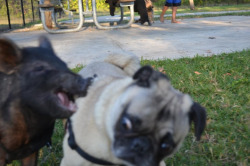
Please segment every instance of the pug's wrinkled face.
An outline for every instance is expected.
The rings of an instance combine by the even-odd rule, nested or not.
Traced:
[[[155,71],[150,67],[146,66],[141,68],[134,76],[135,83],[128,87],[126,91],[120,99],[122,110],[120,115],[114,126],[113,151],[115,156],[125,161],[128,165],[135,166],[158,166],[161,160],[175,152],[180,146],[189,131],[191,121],[195,122],[196,137],[199,139],[201,134],[204,129],[206,116],[205,110],[198,104],[193,102],[189,96],[181,93],[173,88],[165,75]]]

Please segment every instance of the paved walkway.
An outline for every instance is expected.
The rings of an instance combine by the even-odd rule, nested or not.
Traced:
[[[83,28],[81,31],[72,33],[58,34],[49,34],[44,30],[24,32],[13,32],[1,34],[14,40],[19,46],[37,46],[38,36],[47,35],[52,42],[55,51],[70,67],[74,67],[78,64],[82,64],[85,65],[93,61],[102,59],[109,54],[133,54],[144,59],[156,59],[190,57],[196,56],[197,54],[206,56],[227,52],[240,51],[244,49],[250,49],[250,16],[223,16],[221,17],[194,18],[181,20],[182,24],[171,24],[169,20],[165,20],[165,23],[160,23],[160,21],[156,21],[152,26],[144,26],[137,24],[132,24],[131,28],[114,30],[99,30],[93,26]]]
[[[224,14],[235,13],[250,12],[250,10],[241,10],[239,11],[226,11],[210,12],[203,12],[187,13],[178,13],[175,15],[180,16],[194,16],[207,15],[211,15]],[[116,15],[114,16],[99,16],[98,19],[100,22],[114,21],[118,21],[120,19],[120,15]],[[90,18],[86,18],[85,21],[86,22],[91,23],[89,22],[93,22],[93,18],[91,16]],[[165,14],[164,17],[168,17],[172,16],[172,14]],[[129,20],[129,18],[125,16],[124,15],[124,20]],[[138,20],[139,18],[139,16],[135,16],[135,20]],[[67,20],[69,21],[64,21],[67,23],[71,23],[71,20]],[[161,17],[158,15],[153,16],[156,18],[157,18]],[[75,19],[76,22],[79,22],[79,19]]]

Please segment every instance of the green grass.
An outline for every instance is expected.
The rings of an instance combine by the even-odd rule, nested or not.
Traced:
[[[37,165],[46,166],[56,166],[60,165],[60,162],[63,156],[62,143],[64,135],[64,128],[62,120],[57,120],[56,123],[53,136],[52,139],[52,147],[44,147],[41,151],[40,149],[39,158],[39,164]]]
[[[190,10],[190,8],[186,6],[182,6],[178,8],[177,14],[177,19],[196,18],[212,17],[225,16],[250,16],[250,11],[243,11],[244,10],[250,10],[250,4],[246,4],[242,5],[235,5],[221,6],[217,6],[199,7],[199,6],[194,9],[196,10]],[[230,13],[212,14],[193,15],[179,16],[178,15],[179,14],[184,14],[184,13],[188,14],[192,14],[200,12],[211,12],[230,11],[240,11],[241,9],[242,11],[243,12],[235,13]],[[162,11],[162,7],[156,6],[154,8],[154,15],[160,15]],[[165,14],[166,15],[172,15],[172,10],[170,9],[169,8]],[[126,11],[125,16],[130,16],[129,11]],[[136,12],[135,11],[135,16],[139,16],[140,15]],[[171,19],[171,16],[166,17],[168,18],[165,17],[165,19]],[[158,17],[154,19],[159,21],[159,17]],[[117,14],[119,14],[118,11]]]
[[[79,64],[74,68],[70,70],[74,71],[72,72],[78,73],[83,67],[83,65]]]
[[[196,6],[194,11],[201,12],[210,12],[214,11],[212,12],[219,11],[229,11],[244,10],[250,10],[250,4],[242,4],[240,5],[229,5],[213,6],[206,6],[202,7],[200,6]]]
[[[249,88],[250,78],[249,66],[250,62],[250,50],[245,51],[208,57],[196,57],[191,59],[185,58],[177,60],[151,61],[144,60],[142,64],[149,64],[154,66],[167,74],[171,78],[173,86],[183,92],[191,95],[194,99],[202,104],[207,110],[207,127],[205,133],[200,142],[193,142],[193,133],[190,133],[180,151],[172,158],[166,159],[167,165],[195,165],[199,166],[210,165],[248,165],[250,153],[250,132],[249,128],[250,124],[250,116],[249,112],[250,100]]]
[[[213,14],[209,14],[195,15],[179,16],[177,16],[177,19],[188,18],[198,18],[211,17],[226,16],[250,16],[250,12],[241,12],[237,13],[229,13]]]
[[[155,69],[167,74],[170,78],[173,86],[183,92],[191,95],[194,100],[202,104],[207,109],[207,126],[200,142],[194,141],[193,129],[191,130],[182,147],[174,156],[166,160],[167,165],[184,166],[233,166],[237,165],[241,166],[245,166],[249,165],[250,147],[250,128],[250,116],[249,112],[250,100],[249,88],[250,82],[250,74],[249,70],[250,58],[250,50],[242,50],[244,51],[225,54],[215,55],[208,57],[197,56],[194,58],[185,58],[174,60],[167,59],[165,60],[142,60],[142,65],[148,64],[154,67]],[[56,124],[55,131],[52,139],[53,143],[52,149],[45,147],[40,151],[39,165],[52,166],[59,165],[62,155],[62,149],[61,144],[64,133],[62,122],[59,120]],[[78,72],[83,66],[78,66],[72,70]]]
[[[238,13],[232,13],[216,14],[210,14],[194,15],[178,16],[175,17],[178,19],[184,19],[195,18],[199,18],[212,17],[227,16],[250,16],[250,12],[240,12]],[[172,16],[166,16],[168,17],[164,17],[164,19],[168,20],[172,20],[171,19]],[[159,17],[154,19],[155,21],[160,19]]]
[[[198,7],[200,6],[195,7],[195,10],[189,10],[191,9],[187,6],[182,6],[178,8],[177,13],[189,13],[206,12],[212,12],[229,11],[246,10],[250,10],[250,4],[246,4],[242,5],[232,5],[214,6]],[[156,15],[160,15],[162,10],[162,8],[161,6],[159,7],[156,6],[154,9],[154,14]],[[171,11],[170,7],[166,13],[167,14],[172,14],[172,9]]]
[[[250,4],[242,4],[240,5],[232,5],[214,6],[208,6],[204,7],[198,6],[195,7],[195,10],[190,10],[189,6],[180,6],[178,9],[177,13],[189,13],[206,12],[212,12],[229,11],[233,11],[246,10],[250,10]],[[154,5],[154,15],[159,15],[161,14],[162,8],[164,6],[157,6],[155,3]],[[109,10],[98,10],[97,8],[98,14],[98,16],[109,15]],[[130,16],[130,14],[129,9],[125,8],[124,10],[125,14],[125,16]],[[172,9],[171,11],[170,7],[166,13],[167,14],[172,14]],[[119,15],[120,13],[120,9],[119,11],[117,7],[115,15]],[[140,15],[136,12],[135,11],[135,16],[139,16]],[[90,17],[89,15],[88,17]]]

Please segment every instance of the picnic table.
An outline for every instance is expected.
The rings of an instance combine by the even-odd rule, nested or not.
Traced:
[[[40,0],[39,2],[39,6],[41,14],[41,18],[43,26],[46,31],[50,33],[62,33],[79,31],[83,26],[83,24],[85,21],[85,17],[86,15],[90,15],[93,17],[93,21],[99,30],[100,29],[111,29],[126,28],[130,27],[134,20],[134,1],[136,0],[120,0],[120,10],[121,12],[120,19],[117,23],[117,25],[104,26],[100,24],[97,17],[96,0],[92,0],[92,11],[88,9],[88,0],[86,0],[86,8],[84,12],[83,7],[83,2],[82,0],[78,0],[78,6],[79,22],[77,26],[73,28],[68,28],[66,29],[58,24],[57,17],[57,13],[64,11],[64,12],[68,13],[71,18],[72,22],[74,22],[73,14],[73,10],[65,9],[62,4],[60,0]],[[126,23],[122,24],[123,18],[123,8],[125,7],[129,7],[130,13],[130,20]],[[53,23],[56,28],[53,28]],[[69,4],[69,0],[67,0],[68,4]]]

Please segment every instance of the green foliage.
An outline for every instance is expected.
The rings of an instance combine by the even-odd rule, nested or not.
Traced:
[[[21,6],[21,2],[20,0],[18,1],[12,0],[8,0],[9,11],[10,15],[17,17],[22,17]],[[23,0],[23,6],[25,17],[31,17],[32,15],[31,1],[29,0]],[[6,10],[7,10],[5,0],[0,0],[0,16],[2,15],[6,15],[7,17]]]
[[[96,5],[97,9],[106,9],[108,8],[108,4],[104,2],[106,1],[104,0],[96,0]],[[76,9],[78,12],[78,0],[69,0],[70,9]],[[87,0],[87,2],[86,4],[86,0],[83,0],[83,7],[86,11],[86,7],[87,3],[88,3],[88,6],[89,10],[92,10],[92,2],[91,0]],[[68,8],[68,4],[66,0],[65,0],[61,2],[63,3],[63,5],[66,9]]]
[[[78,64],[75,68],[71,69],[74,73],[78,73],[84,66],[80,64]]]
[[[21,1],[19,0],[18,1],[12,0],[7,0],[8,4],[9,13],[10,19],[11,25],[12,23],[12,28],[15,27],[20,27],[20,23],[22,26],[23,22],[23,18],[21,5]],[[28,0],[23,0],[23,6],[25,22],[26,23],[32,22],[30,21],[36,21],[39,19],[38,10],[38,5],[37,1],[33,0],[34,1]],[[0,27],[2,23],[2,25],[7,25],[8,23],[7,17],[8,18],[7,12],[6,1],[4,0],[0,0]],[[33,19],[32,7],[32,3],[33,1],[34,19],[34,20]],[[1,26],[0,29],[1,31]]]
[[[0,4],[4,4],[0,6],[0,17],[2,14],[2,16],[6,14],[6,9],[7,11],[6,6],[4,0],[0,0]]]

